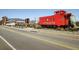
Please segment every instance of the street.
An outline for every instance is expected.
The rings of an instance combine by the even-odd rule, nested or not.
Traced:
[[[10,27],[0,26],[0,50],[78,50],[79,48],[79,36],[74,34],[75,33],[67,33],[63,31],[48,30],[43,30],[41,29],[36,32],[29,31],[25,31],[11,28]]]

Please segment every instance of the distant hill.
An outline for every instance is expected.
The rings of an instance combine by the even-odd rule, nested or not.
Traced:
[[[17,18],[10,18],[7,20],[12,21],[16,20],[19,21],[23,21],[25,19]]]

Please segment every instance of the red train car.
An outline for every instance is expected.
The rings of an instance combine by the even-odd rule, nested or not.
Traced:
[[[42,25],[54,25],[54,21],[53,16],[43,16],[45,17],[40,17],[39,20],[39,24]]]
[[[56,12],[55,10],[54,15],[49,16],[39,17],[39,20],[38,24],[42,26],[46,26],[44,27],[49,26],[47,27],[51,26],[62,27],[67,27],[69,24],[69,18],[71,14],[66,12],[67,11],[61,10],[57,11]]]

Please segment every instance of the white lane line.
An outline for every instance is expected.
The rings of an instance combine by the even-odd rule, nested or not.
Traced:
[[[6,38],[5,40],[1,35],[0,37],[4,42],[8,44],[8,46],[10,46],[13,50],[17,50],[7,41],[6,42]]]

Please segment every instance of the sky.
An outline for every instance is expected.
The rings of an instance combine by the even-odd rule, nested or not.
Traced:
[[[0,9],[0,20],[2,16],[7,16],[9,18],[23,18],[21,19],[30,18],[31,20],[35,20],[34,19],[42,16],[46,16],[53,15],[55,10],[58,10],[56,9]],[[77,20],[79,21],[79,9],[63,9],[66,10],[68,12],[70,12],[75,15]]]

